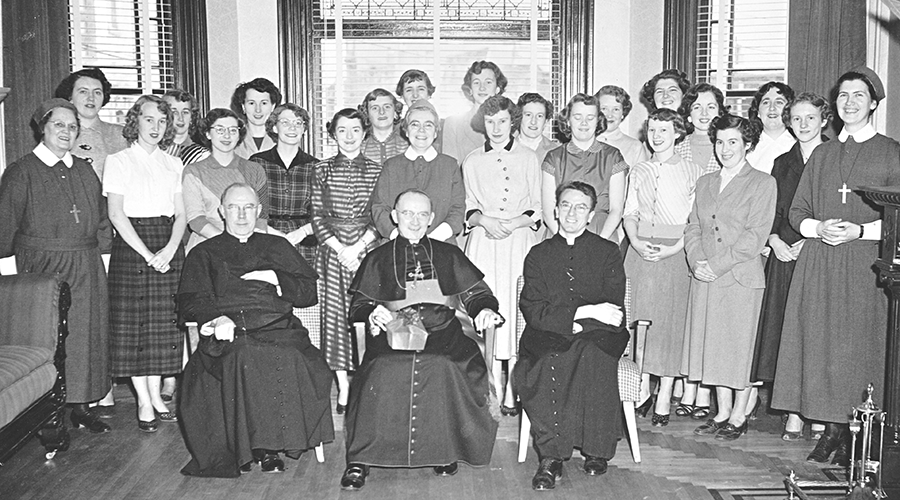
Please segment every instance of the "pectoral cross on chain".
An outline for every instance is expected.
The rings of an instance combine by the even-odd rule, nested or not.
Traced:
[[[846,204],[846,200],[847,194],[852,192],[852,190],[848,189],[846,183],[843,183],[842,188],[838,189],[838,192],[841,193],[842,199],[842,204]]]
[[[412,287],[415,288],[416,282],[420,280],[424,280],[425,276],[421,266],[421,263],[417,261],[416,266],[414,271],[408,273],[408,277],[412,280]]]
[[[70,213],[74,215],[74,218],[76,223],[80,223],[79,215],[78,214],[82,211],[77,208],[76,204],[73,204],[72,209],[71,211],[70,209]]]

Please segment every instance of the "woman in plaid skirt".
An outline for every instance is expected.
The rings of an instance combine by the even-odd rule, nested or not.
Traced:
[[[338,383],[337,414],[343,414],[348,400],[349,386],[347,371],[353,369],[353,339],[348,322],[349,297],[347,291],[363,257],[374,245],[376,234],[371,214],[371,199],[375,184],[381,171],[381,165],[363,156],[361,149],[366,123],[365,116],[356,109],[346,108],[337,112],[327,126],[328,133],[338,144],[339,154],[316,165],[314,186],[312,195],[313,215],[313,231],[320,244],[315,267],[323,283],[321,349],[330,368],[336,372]]]
[[[146,95],[139,98],[128,112],[123,135],[131,145],[125,151],[107,157],[102,189],[108,198],[110,219],[117,232],[114,240],[109,271],[111,376],[131,376],[138,401],[138,427],[143,432],[157,431],[157,417],[164,422],[177,422],[176,415],[167,408],[160,395],[160,375],[180,372],[182,368],[183,336],[177,326],[174,300],[184,257],[182,238],[186,223],[181,191],[182,164],[180,160],[163,152],[174,138],[173,116],[170,106],[158,96]]]

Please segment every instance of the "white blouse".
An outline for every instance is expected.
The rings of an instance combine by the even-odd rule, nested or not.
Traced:
[[[150,155],[139,144],[135,143],[126,149],[107,157],[103,179],[103,193],[106,197],[110,193],[122,195],[124,199],[124,212],[127,217],[144,217],[173,216],[175,212],[175,199],[181,196],[182,188],[181,182],[183,166],[181,160],[168,154],[158,148]]]

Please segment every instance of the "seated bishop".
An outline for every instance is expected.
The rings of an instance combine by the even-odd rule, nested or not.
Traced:
[[[585,460],[582,470],[590,476],[606,473],[608,460],[613,458],[620,433],[620,407],[617,372],[619,359],[630,338],[622,325],[625,288],[626,284],[622,259],[618,246],[586,229],[594,214],[597,198],[594,188],[586,183],[576,181],[560,185],[556,192],[557,203],[555,211],[559,224],[559,233],[532,248],[524,262],[524,284],[519,305],[527,324],[520,341],[519,359],[514,369],[514,386],[532,424],[532,436],[539,460],[539,467],[532,481],[534,490],[552,489],[563,474],[563,462],[571,456],[574,448],[579,448]]]
[[[424,192],[412,188],[398,195],[391,215],[399,229],[399,236],[371,252],[363,261],[350,288],[352,296],[349,314],[352,322],[365,322],[369,328],[363,360],[352,382],[346,419],[346,449],[347,467],[341,479],[342,488],[350,490],[362,488],[369,473],[369,466],[390,467],[432,467],[438,476],[449,476],[458,472],[458,461],[481,467],[490,462],[497,429],[497,417],[491,413],[488,373],[474,333],[466,334],[457,315],[459,305],[474,322],[475,330],[482,331],[503,321],[497,310],[498,302],[483,280],[483,274],[469,261],[458,247],[428,238],[426,233],[434,218],[430,200]]]
[[[181,470],[186,476],[235,477],[250,470],[257,461],[264,472],[282,472],[285,467],[281,454],[297,459],[303,451],[333,439],[334,433],[330,409],[332,375],[319,350],[310,343],[308,331],[292,313],[294,307],[307,307],[317,303],[316,274],[292,245],[282,237],[254,232],[260,206],[255,190],[247,184],[233,184],[224,190],[219,211],[225,220],[225,232],[196,246],[186,259],[177,298],[183,319],[201,324],[199,344],[184,370],[180,399],[180,413],[186,444],[193,459]]]

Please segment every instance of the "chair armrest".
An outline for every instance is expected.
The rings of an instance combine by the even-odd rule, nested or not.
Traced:
[[[63,283],[57,275],[49,274],[36,274],[28,273],[0,277],[0,345],[27,345],[56,350],[61,318],[66,318],[71,299],[69,294],[64,294],[65,303],[61,302],[61,289]]]

